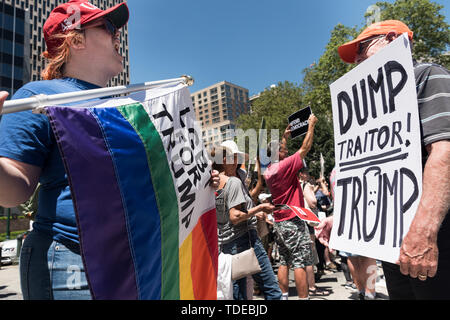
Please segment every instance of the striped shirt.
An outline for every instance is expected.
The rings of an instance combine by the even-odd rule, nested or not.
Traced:
[[[418,103],[422,130],[422,140],[424,147],[434,142],[442,140],[450,140],[450,72],[443,67],[435,64],[424,63],[415,65],[414,70],[415,74]]]
[[[414,65],[419,112],[419,116],[421,121],[422,139],[423,150],[422,151],[422,159],[424,165],[426,161],[428,154],[424,147],[440,140],[450,140],[450,72],[445,68],[439,65],[427,63],[423,63]],[[444,246],[449,250],[450,244],[448,241],[450,233],[450,212],[449,210],[441,226],[438,238],[438,242],[439,250],[442,250]]]

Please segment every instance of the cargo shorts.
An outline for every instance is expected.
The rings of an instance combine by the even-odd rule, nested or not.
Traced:
[[[280,264],[284,266],[288,266],[295,269],[298,268],[305,268],[306,266],[310,266],[314,264],[314,258],[312,245],[310,236],[305,222],[297,217],[291,219],[274,223],[274,228],[277,234],[276,241],[279,249],[280,259]]]

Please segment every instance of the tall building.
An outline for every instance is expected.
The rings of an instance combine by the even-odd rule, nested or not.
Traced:
[[[249,93],[248,89],[239,86],[225,81],[223,81],[206,88],[195,92],[191,94],[192,101],[196,114],[196,118],[202,125],[202,130],[203,140],[207,149],[220,142],[232,138],[232,132],[235,128],[235,120],[242,114],[250,112]]]
[[[11,95],[24,84],[29,81],[30,75],[30,66],[28,61],[29,53],[29,19],[28,12],[20,8],[2,2],[0,5],[0,91],[8,91]]]
[[[2,4],[0,4],[0,11],[2,6],[9,6],[23,11],[28,11],[29,21],[26,28],[25,33],[28,33],[27,38],[29,42],[28,48],[24,49],[25,54],[24,58],[28,63],[30,67],[30,72],[28,81],[35,81],[41,79],[40,74],[44,66],[44,61],[40,56],[46,49],[43,33],[43,26],[51,11],[57,6],[69,0],[2,0]],[[121,33],[121,43],[120,52],[124,57],[124,71],[109,82],[112,86],[129,84],[129,60],[128,37],[128,26],[125,25]],[[90,2],[103,10],[125,1],[126,0],[91,0]]]

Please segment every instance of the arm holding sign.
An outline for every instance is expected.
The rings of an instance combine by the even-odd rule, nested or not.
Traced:
[[[301,147],[298,151],[302,159],[306,159],[305,158],[307,154],[310,150],[312,146],[313,142],[314,133],[314,129],[317,122],[317,117],[313,114],[311,114],[308,120],[309,122],[308,127],[308,131],[304,139]]]
[[[450,74],[448,70],[437,65],[425,66],[418,65],[416,75],[416,83],[421,83],[417,92],[419,104],[419,110],[423,123],[422,128],[423,142],[426,146],[427,159],[424,167],[422,193],[415,217],[412,222],[409,231],[403,240],[399,258],[400,271],[404,274],[424,281],[428,277],[432,277],[448,268],[443,264],[437,258],[446,256],[445,244],[448,240],[447,232],[448,218],[446,219],[450,205],[450,134],[448,124],[448,114],[450,110],[450,97],[437,99],[433,98],[440,95],[445,96],[450,92],[449,82],[445,79]]]
[[[422,196],[415,216],[409,230],[402,243],[399,260],[400,268],[401,272],[406,275],[411,275],[414,279],[420,275],[430,277],[434,277],[437,270],[438,255],[437,238],[440,227],[450,207],[450,140],[434,142],[426,147],[429,154],[425,167],[423,175],[423,187]]]

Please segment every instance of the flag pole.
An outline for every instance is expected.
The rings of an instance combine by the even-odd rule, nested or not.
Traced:
[[[2,114],[6,114],[30,110],[51,105],[58,105],[105,97],[136,92],[173,83],[183,83],[189,86],[193,85],[194,80],[191,76],[184,75],[179,78],[169,79],[124,86],[111,87],[80,91],[51,95],[38,95],[23,99],[11,100],[4,103]]]

